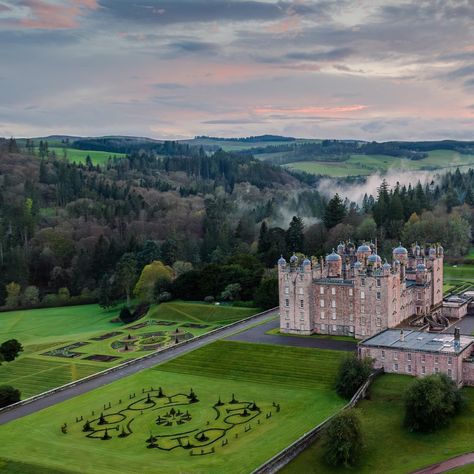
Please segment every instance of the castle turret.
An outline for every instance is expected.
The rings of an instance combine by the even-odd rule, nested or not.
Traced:
[[[333,253],[326,256],[327,274],[328,278],[340,278],[342,273],[342,259],[340,255],[336,253],[333,248]]]
[[[366,264],[366,260],[372,252],[371,248],[366,242],[358,247],[356,255],[357,255],[357,260],[363,264],[365,265]]]

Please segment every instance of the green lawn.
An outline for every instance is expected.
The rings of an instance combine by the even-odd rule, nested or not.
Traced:
[[[387,374],[377,378],[371,389],[370,400],[364,400],[357,406],[356,410],[361,418],[365,444],[365,450],[362,463],[355,470],[329,468],[324,461],[320,442],[318,441],[282,470],[283,474],[306,473],[328,474],[352,472],[372,474],[377,473],[404,474],[463,453],[473,451],[472,434],[474,430],[474,388],[463,388],[467,403],[465,410],[454,421],[451,426],[435,433],[425,435],[410,433],[402,427],[403,411],[403,392],[414,378]],[[474,472],[471,465],[471,470],[466,472]]]
[[[468,264],[462,264],[454,266],[444,264],[444,279],[449,281],[450,280],[460,280],[468,282],[474,282],[474,265]]]
[[[5,312],[0,314],[0,341],[12,338],[18,339],[24,345],[24,352],[14,361],[0,365],[0,384],[10,384],[21,390],[22,398],[26,398],[145,354],[174,344],[176,340],[180,341],[197,336],[229,323],[249,316],[259,311],[254,308],[236,308],[228,306],[218,306],[196,303],[170,302],[152,307],[148,315],[136,322],[128,324],[110,322],[117,316],[119,309],[103,310],[97,305],[90,305]],[[112,358],[109,360],[91,360],[87,358],[98,355]],[[81,342],[79,347],[68,347]],[[124,352],[125,343],[130,350]]]
[[[314,174],[320,174],[334,177],[355,176],[363,176],[372,174],[378,171],[385,172],[390,168],[413,170],[432,170],[448,168],[454,169],[459,166],[463,167],[474,166],[474,155],[463,155],[451,150],[436,150],[428,152],[427,158],[419,160],[411,160],[394,157],[386,155],[368,155],[352,154],[348,160],[340,162],[308,161],[302,161],[288,164],[287,167],[298,170]],[[271,161],[271,154],[266,154],[265,159]]]
[[[109,158],[118,157],[123,157],[127,155],[120,153],[114,153],[102,151],[86,150],[81,150],[72,148],[56,147],[49,147],[49,151],[52,152],[54,151],[59,158],[66,157],[70,161],[78,163],[85,163],[87,156],[90,156],[92,161],[96,165],[102,165],[107,164]]]
[[[106,474],[119,472],[216,473],[248,473],[341,407],[344,402],[333,392],[334,370],[344,353],[311,349],[269,346],[226,341],[217,342],[155,368],[149,369],[0,427],[0,468],[2,472],[27,474],[49,472],[56,474],[71,472]],[[133,418],[130,429],[133,433],[125,438],[117,438],[118,431],[110,429],[111,440],[87,438],[82,431],[83,421],[76,424],[76,417],[82,416],[98,429],[97,418],[103,411],[107,421],[121,428]],[[182,425],[157,424],[157,415],[163,416],[168,409],[159,407],[171,401],[182,411],[188,410],[191,420]],[[158,438],[157,444],[174,450],[148,449],[146,440],[151,434]],[[142,388],[154,388],[151,407],[145,403],[146,395],[142,395]],[[200,402],[189,405],[183,394],[188,394],[192,387]],[[171,400],[155,398],[157,387],[162,387],[167,396],[176,395]],[[242,408],[255,401],[259,410],[246,415]],[[184,447],[189,440],[196,447],[190,451],[176,445],[178,434]],[[200,442],[196,437],[201,430],[208,434],[209,440]],[[221,408],[212,408],[219,397],[226,405]],[[67,422],[68,434],[63,434],[59,428]],[[229,406],[233,393],[239,403]],[[230,430],[220,439],[216,439],[224,428]],[[138,396],[130,401],[130,393]],[[122,410],[122,415],[111,415]],[[229,443],[222,447],[224,438]],[[112,407],[104,410],[110,401]]]

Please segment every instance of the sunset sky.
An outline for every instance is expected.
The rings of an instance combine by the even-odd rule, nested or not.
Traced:
[[[369,0],[271,1],[205,0],[0,0],[0,136],[34,136],[54,134],[87,135],[123,134],[167,138],[183,138],[197,135],[244,136],[268,133],[317,138],[352,138],[372,140],[474,139],[474,0],[399,1]]]

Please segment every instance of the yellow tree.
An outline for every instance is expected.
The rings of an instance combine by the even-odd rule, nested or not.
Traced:
[[[143,302],[149,302],[153,301],[155,288],[156,284],[160,281],[164,281],[171,282],[173,275],[173,271],[170,267],[165,265],[160,261],[154,261],[144,267],[134,289],[134,296]]]

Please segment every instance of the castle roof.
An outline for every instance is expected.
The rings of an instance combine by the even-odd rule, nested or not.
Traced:
[[[330,254],[326,256],[326,262],[337,262],[341,260],[341,256],[335,252],[333,248],[333,252]]]

